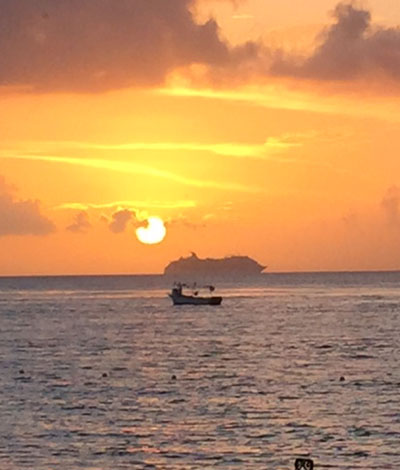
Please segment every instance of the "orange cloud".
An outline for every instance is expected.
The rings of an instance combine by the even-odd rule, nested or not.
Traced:
[[[114,233],[120,233],[124,232],[129,221],[131,221],[134,216],[135,216],[133,212],[129,210],[125,209],[124,210],[120,210],[112,214],[112,220],[109,224],[109,229]]]
[[[247,186],[237,183],[189,178],[169,171],[162,170],[149,166],[138,163],[101,159],[80,158],[40,155],[31,155],[16,154],[12,155],[0,155],[0,159],[16,159],[54,163],[73,165],[102,170],[114,171],[129,174],[135,174],[163,179],[189,186],[201,188],[206,188],[253,193],[261,192],[262,188]]]
[[[67,226],[67,230],[76,233],[83,233],[88,231],[91,227],[91,225],[89,221],[88,215],[86,212],[82,211],[76,215],[74,221],[71,225]]]
[[[59,204],[55,209],[63,210],[70,209],[74,210],[105,209],[115,209],[128,208],[134,211],[137,209],[171,209],[190,208],[194,208],[197,206],[197,202],[192,200],[161,201],[155,200],[141,200],[128,201],[116,201],[105,203],[92,203],[74,202]]]
[[[29,148],[34,145],[37,151],[52,152],[62,147],[66,149],[92,150],[136,151],[134,150],[147,151],[178,151],[182,152],[186,151],[207,152],[223,156],[229,156],[241,158],[245,157],[262,159],[267,158],[270,154],[274,154],[294,147],[298,147],[302,145],[301,140],[288,138],[288,136],[276,137],[270,136],[263,143],[257,144],[244,143],[231,141],[227,142],[203,143],[199,142],[135,142],[110,144],[89,142],[64,141],[24,143],[24,147]]]
[[[39,201],[33,200],[16,200],[13,195],[9,186],[5,183],[4,179],[0,176],[0,236],[13,235],[47,235],[55,230],[54,224],[40,212],[40,206]]]

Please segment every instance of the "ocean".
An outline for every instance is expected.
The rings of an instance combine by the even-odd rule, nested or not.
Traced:
[[[167,295],[171,283],[161,276],[116,276],[0,278],[0,470],[142,469],[147,470],[285,470],[293,469],[296,456],[311,456],[317,469],[400,469],[400,272],[385,273],[266,274],[256,281],[217,284],[216,294],[224,296],[222,306],[173,306]]]

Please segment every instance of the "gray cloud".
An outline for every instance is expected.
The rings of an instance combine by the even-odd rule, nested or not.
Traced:
[[[112,220],[109,224],[109,226],[110,230],[114,233],[120,233],[124,232],[126,228],[129,221],[133,219],[134,215],[132,211],[127,209],[123,209],[116,212],[112,215]]]
[[[370,12],[354,3],[339,3],[333,12],[334,22],[319,35],[319,44],[311,55],[301,57],[249,41],[235,47],[230,46],[221,36],[218,25],[214,19],[198,24],[192,11],[199,0],[0,0],[0,86],[20,86],[37,91],[96,92],[133,86],[147,87],[161,86],[170,72],[177,68],[198,64],[207,65],[204,78],[216,83],[239,83],[256,77],[283,76],[321,80],[349,80],[367,76],[386,76],[400,81],[400,28],[387,28],[373,24]]]
[[[220,37],[217,23],[212,18],[203,24],[197,24],[191,11],[195,0],[0,0],[0,85],[25,85],[36,90],[97,91],[129,86],[149,86],[161,84],[172,68],[193,64],[221,65],[243,60],[242,54],[254,54],[251,48],[231,49]]]
[[[76,233],[83,233],[88,231],[91,227],[91,225],[88,218],[88,214],[86,212],[82,211],[76,215],[73,223],[66,228],[69,231]]]
[[[0,236],[13,235],[47,235],[55,230],[55,226],[51,221],[41,214],[40,209],[40,203],[36,200],[15,200],[10,187],[5,183],[4,179],[0,175]]]
[[[277,53],[271,69],[273,74],[328,80],[344,80],[353,79],[363,76],[384,75],[396,80],[400,79],[400,28],[384,28],[371,24],[371,13],[367,10],[357,6],[353,3],[339,3],[333,13],[336,22],[325,30],[320,37],[320,44],[310,57],[296,57],[282,53]]]

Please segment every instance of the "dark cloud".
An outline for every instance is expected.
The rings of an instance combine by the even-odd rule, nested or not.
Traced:
[[[112,215],[112,220],[109,224],[109,227],[112,232],[116,233],[120,233],[124,232],[126,228],[129,221],[133,219],[134,215],[135,214],[131,211],[127,209],[123,209],[116,212]]]
[[[55,226],[51,221],[41,214],[39,202],[30,200],[15,200],[10,187],[6,184],[0,175],[0,236],[13,235],[47,235],[55,230]]]
[[[371,13],[367,10],[352,3],[339,3],[333,13],[336,22],[322,33],[320,37],[320,44],[310,57],[295,57],[278,52],[271,69],[274,74],[327,80],[345,80],[374,75],[384,75],[396,80],[400,80],[400,28],[384,28],[371,24]]]
[[[37,90],[96,91],[129,86],[149,86],[161,84],[171,69],[192,64],[221,65],[241,60],[245,50],[232,49],[220,38],[217,23],[212,18],[203,24],[197,24],[191,10],[194,0],[0,0],[0,85],[25,85]]]
[[[391,226],[398,227],[400,226],[400,188],[397,186],[391,186],[387,191],[384,197],[381,202],[381,206],[383,209],[388,222]]]
[[[83,233],[88,231],[91,227],[91,225],[89,221],[88,214],[85,212],[81,212],[76,215],[73,223],[66,228],[69,231],[77,233]]]
[[[333,12],[334,23],[320,34],[319,44],[311,55],[303,57],[275,50],[251,41],[232,48],[221,36],[218,25],[212,18],[203,23],[197,23],[193,8],[203,0],[0,0],[0,86],[25,86],[36,91],[95,92],[133,86],[149,87],[162,85],[170,72],[176,69],[193,65],[205,65],[204,78],[215,83],[239,83],[258,76],[267,77],[273,75],[322,80],[347,80],[374,75],[400,80],[400,28],[387,28],[372,24],[370,12],[354,3],[339,3]],[[189,78],[196,78],[186,70]]]

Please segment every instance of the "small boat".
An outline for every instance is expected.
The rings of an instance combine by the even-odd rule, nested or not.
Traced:
[[[196,285],[192,286],[193,291],[193,295],[188,295],[183,293],[183,287],[190,287],[185,284],[180,283],[176,283],[173,287],[171,293],[168,294],[172,300],[174,305],[220,305],[222,301],[222,297],[218,296],[199,296],[197,291]],[[205,286],[211,293],[216,289],[212,286]]]

